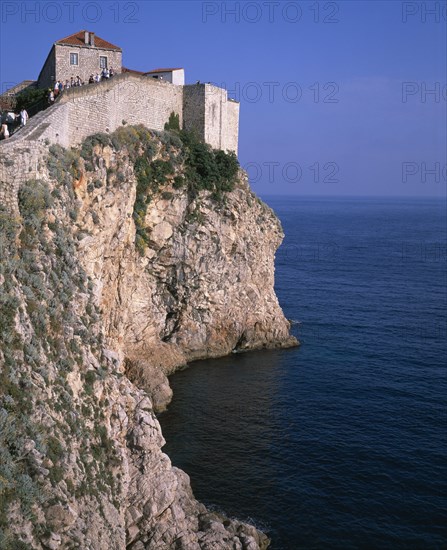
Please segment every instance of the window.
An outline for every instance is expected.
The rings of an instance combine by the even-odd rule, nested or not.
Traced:
[[[78,54],[76,53],[70,53],[70,65],[78,65]]]
[[[103,69],[107,69],[107,57],[105,56],[100,56],[100,68]]]

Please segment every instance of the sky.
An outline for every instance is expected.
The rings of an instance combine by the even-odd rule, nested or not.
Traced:
[[[446,1],[284,1],[201,2],[179,1],[34,1],[30,2],[1,0],[0,67],[1,91],[25,79],[36,79],[53,42],[82,29],[89,30],[123,48],[123,64],[129,68],[147,70],[163,66],[184,67],[187,83],[211,82],[228,89],[231,97],[240,101],[239,161],[248,172],[253,190],[263,195],[364,196],[446,196],[447,19]]]

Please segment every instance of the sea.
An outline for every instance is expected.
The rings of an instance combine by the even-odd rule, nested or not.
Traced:
[[[255,524],[272,538],[271,550],[350,549],[447,549],[447,385],[446,202],[438,198],[341,198],[263,197],[280,219],[286,236],[276,255],[275,287],[280,304],[302,346],[293,349],[242,353],[215,360],[198,361],[169,378],[175,395],[167,411],[159,417],[166,442],[164,449],[174,464],[189,473],[195,497],[217,511]]]

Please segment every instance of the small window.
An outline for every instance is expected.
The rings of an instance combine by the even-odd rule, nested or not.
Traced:
[[[70,53],[70,65],[78,65],[78,54],[76,53]]]
[[[103,69],[107,69],[107,57],[105,56],[100,56],[100,68]]]

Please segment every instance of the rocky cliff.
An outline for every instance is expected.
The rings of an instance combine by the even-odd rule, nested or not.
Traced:
[[[172,396],[166,376],[191,360],[258,348],[296,345],[273,291],[274,254],[282,239],[281,226],[271,210],[254,196],[232,156],[212,151],[188,136],[172,132],[151,132],[141,127],[123,127],[113,134],[91,136],[76,150],[52,146],[40,167],[41,179],[22,183],[18,197],[19,213],[0,207],[0,344],[0,545],[1,549],[40,548],[123,549],[267,548],[268,538],[253,527],[212,513],[194,499],[187,474],[175,468],[162,450],[164,442],[155,412],[164,408]]]

